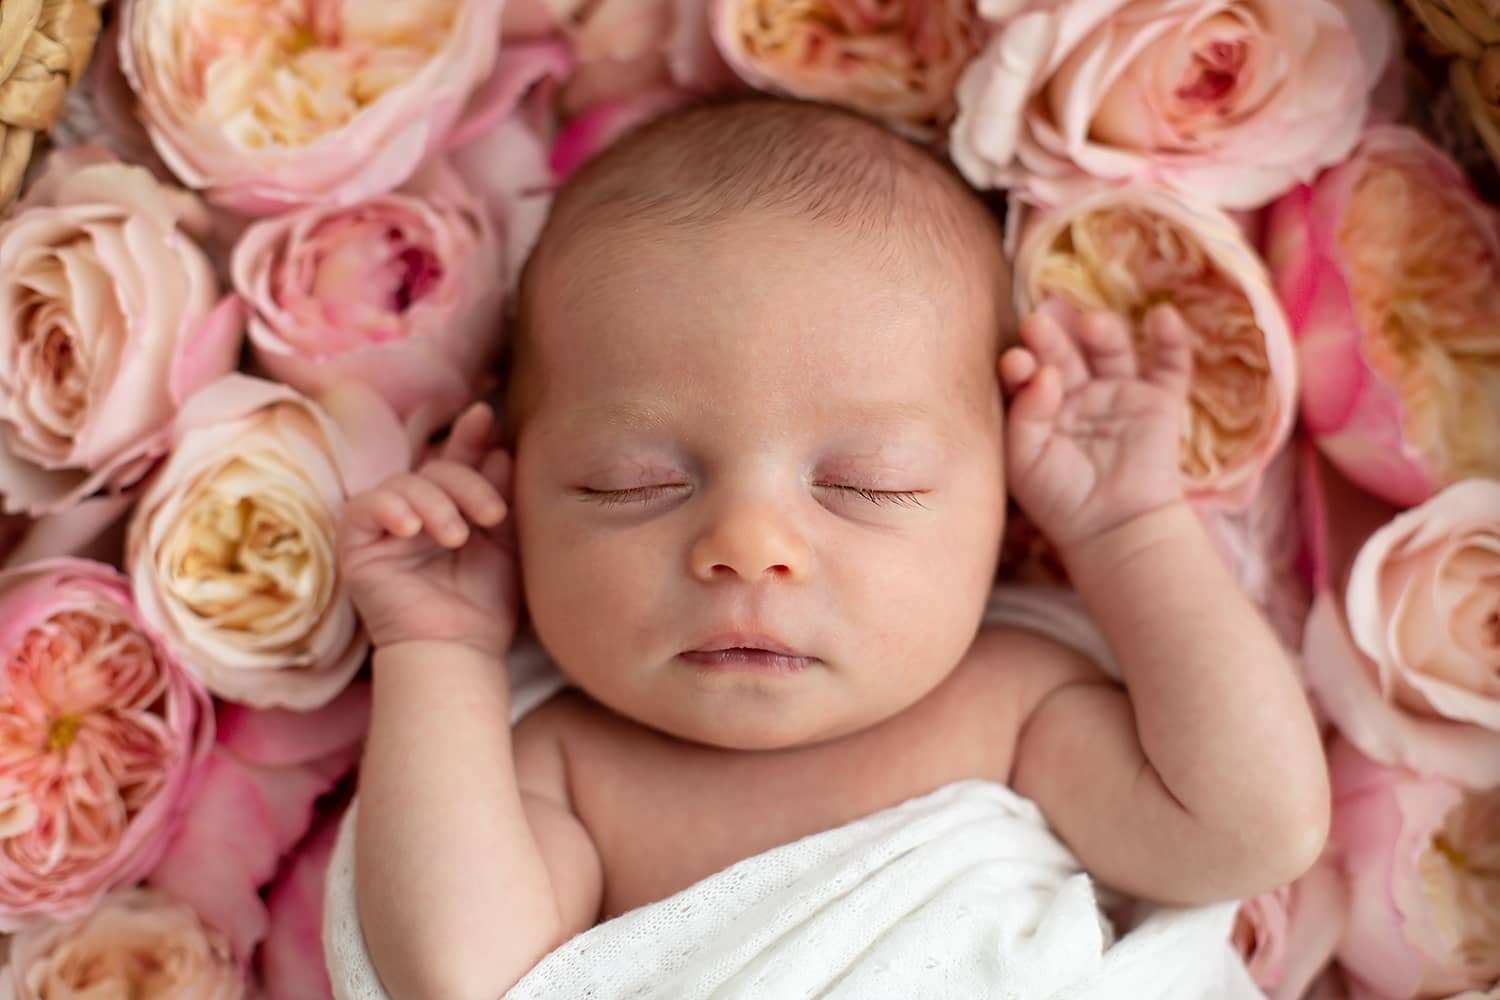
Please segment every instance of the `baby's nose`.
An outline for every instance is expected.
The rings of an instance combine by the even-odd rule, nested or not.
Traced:
[[[752,583],[768,577],[796,580],[805,577],[810,563],[810,551],[803,537],[787,515],[751,503],[741,503],[721,512],[705,529],[692,546],[690,554],[690,568],[695,577],[706,582],[737,577]]]

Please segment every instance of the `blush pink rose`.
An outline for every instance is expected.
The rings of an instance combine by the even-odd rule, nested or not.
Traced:
[[[194,790],[213,731],[208,695],[143,627],[124,577],[107,565],[59,558],[0,573],[0,839],[0,930],[12,930],[41,919],[66,920],[86,912],[110,889],[131,884],[145,875],[162,855],[184,797]]]
[[[1500,980],[1500,788],[1470,792],[1452,782],[1374,763],[1341,740],[1330,749],[1330,774],[1334,798],[1332,843],[1340,852],[1350,891],[1349,920],[1337,952],[1356,997],[1396,1000],[1439,998],[1469,990],[1489,990]]]
[[[172,453],[136,506],[128,526],[126,560],[142,616],[210,691],[228,700],[260,707],[316,708],[342,691],[361,665],[369,645],[340,578],[333,549],[337,520],[347,499],[408,466],[406,430],[385,402],[360,383],[344,382],[315,402],[283,385],[235,374],[211,384],[186,403],[174,424]]]
[[[243,324],[233,303],[222,304],[211,261],[193,240],[209,226],[205,207],[190,193],[157,183],[146,170],[114,161],[102,148],[75,147],[51,156],[46,169],[0,229],[0,494],[5,510],[37,516],[68,509],[95,492],[119,494],[134,486],[165,450],[167,429],[180,403],[207,382],[234,368]]]
[[[1253,498],[1264,469],[1290,437],[1295,409],[1296,360],[1288,323],[1258,256],[1226,215],[1161,188],[1099,188],[1060,207],[1028,211],[1013,203],[1012,237],[1018,237],[1015,259],[1015,296],[1020,315],[1026,315],[1048,298],[1058,298],[1081,310],[1112,310],[1135,322],[1151,305],[1170,303],[1182,314],[1193,334],[1193,369],[1182,442],[1184,488],[1190,500],[1240,510]],[[1137,348],[1147,353],[1151,346],[1142,339]]]
[[[1453,160],[1413,130],[1396,126],[1372,127],[1354,156],[1309,186],[1290,193],[1272,208],[1267,233],[1267,259],[1296,334],[1303,372],[1301,412],[1308,431],[1342,472],[1369,492],[1406,507],[1420,502],[1448,483],[1475,476],[1500,477],[1500,299],[1500,214],[1479,199]]]
[[[1352,562],[1342,594],[1331,587],[1320,593],[1308,622],[1303,649],[1304,674],[1320,705],[1349,741],[1370,757],[1478,787],[1500,785],[1500,481],[1476,479],[1452,485],[1418,507],[1403,512],[1370,535]]]
[[[507,262],[486,208],[450,170],[428,169],[405,191],[375,196],[347,207],[311,206],[249,226],[234,250],[231,267],[235,288],[250,307],[249,335],[256,359],[269,375],[312,396],[345,379],[357,379],[376,390],[405,419],[425,408],[435,423],[444,423],[480,391],[499,344]]]
[[[285,863],[283,876],[271,887],[267,897],[270,925],[268,936],[261,950],[258,963],[266,1000],[333,1000],[333,991],[324,952],[322,933],[325,885],[343,813],[341,809],[324,817]]]
[[[920,139],[940,136],[958,111],[955,98],[959,75],[979,50],[987,32],[972,0],[708,0],[714,39],[732,68],[747,83],[762,90],[849,107]]]
[[[1389,14],[1377,0],[1210,0],[1188,4],[1177,0],[1000,0],[979,5],[998,24],[994,36],[962,75],[957,92],[959,112],[949,137],[953,160],[976,187],[1020,187],[1039,201],[1061,202],[1079,178],[1164,184],[1225,208],[1255,208],[1345,157],[1357,142],[1371,93],[1392,50],[1394,35]]]
[[[314,804],[356,765],[369,722],[370,686],[361,683],[350,686],[329,704],[310,712],[252,709],[220,703],[217,741],[207,763],[208,772],[200,790],[187,805],[181,828],[147,881],[151,887],[191,905],[207,925],[224,934],[240,967],[247,969],[257,948],[274,932],[275,913],[268,911],[263,892],[316,822]]]
[[[1231,936],[1253,981],[1266,992],[1270,1000],[1299,1000],[1331,961],[1346,919],[1347,901],[1343,878],[1332,858],[1327,855],[1294,883],[1242,903]]]
[[[50,925],[21,933],[12,941],[10,966],[0,973],[0,1000],[82,1000],[86,998],[141,998],[145,1000],[241,1000],[252,994],[221,935],[202,924],[190,907],[143,889],[133,889],[108,896],[95,911],[68,923]]]
[[[302,204],[346,205],[400,186],[444,143],[491,72],[499,42],[503,0],[408,0],[402,3],[346,3],[318,0],[288,5],[274,0],[128,0],[122,5],[119,55],[122,69],[138,101],[138,112],[161,158],[184,183],[207,192],[211,200],[244,214],[266,214]]]

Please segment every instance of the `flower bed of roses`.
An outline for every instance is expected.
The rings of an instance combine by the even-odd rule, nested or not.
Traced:
[[[976,188],[1004,190],[1019,309],[1053,297],[1134,317],[1168,300],[1195,331],[1193,384],[1183,420],[1182,482],[1228,562],[1293,650],[1326,731],[1336,817],[1325,857],[1298,882],[1244,904],[1234,938],[1270,997],[1449,998],[1500,997],[1500,219],[1493,163],[1500,110],[1500,7],[1492,0],[1175,0],[428,0],[400,5],[305,3],[305,17],[271,0],[126,0],[109,6],[88,79],[0,229],[0,927],[7,939],[0,998],[58,1000],[96,990],[159,997],[330,997],[320,943],[322,878],[368,722],[367,642],[339,583],[331,536],[346,498],[411,463],[466,400],[492,391],[508,293],[559,181],[632,125],[703,96],[751,89],[847,105],[946,155]],[[13,105],[38,66],[77,71],[56,18],[40,14],[0,89]],[[1044,540],[1014,518],[1003,572],[1045,584],[1066,583]]]

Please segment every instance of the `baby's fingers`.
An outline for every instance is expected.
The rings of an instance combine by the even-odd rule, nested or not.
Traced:
[[[494,419],[493,411],[486,403],[475,403],[466,409],[455,421],[439,454],[439,459],[473,467],[478,465],[485,456]]]
[[[1120,316],[1106,312],[1094,312],[1083,317],[1076,328],[1089,365],[1095,376],[1108,379],[1134,379],[1138,371],[1136,354],[1128,326]]]
[[[1184,396],[1191,376],[1192,360],[1192,335],[1182,315],[1168,304],[1152,308],[1145,318],[1145,328],[1151,347],[1152,359],[1145,377],[1148,381],[1178,396]]]
[[[376,541],[387,534],[400,538],[412,538],[422,527],[422,520],[403,496],[383,487],[357,495],[346,505],[341,519],[339,536],[341,547],[347,550],[361,547]]]
[[[423,477],[442,488],[467,520],[482,526],[489,527],[499,523],[505,515],[507,506],[495,484],[485,478],[480,471],[470,466],[451,461],[438,460],[428,464],[422,471]]]
[[[1033,354],[1040,366],[1054,368],[1061,381],[1061,388],[1066,392],[1086,382],[1089,376],[1087,365],[1072,332],[1064,326],[1061,317],[1071,317],[1076,315],[1067,304],[1056,300],[1050,300],[1034,313],[1023,320],[1020,331],[1023,344]]]
[[[469,529],[457,503],[440,484],[424,475],[408,474],[389,481],[383,489],[397,495],[408,503],[428,535],[444,547],[455,548],[467,541]]]

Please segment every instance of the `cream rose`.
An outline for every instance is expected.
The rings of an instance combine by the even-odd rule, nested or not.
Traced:
[[[149,1000],[237,1000],[249,996],[248,986],[222,935],[204,926],[189,907],[146,890],[135,889],[109,896],[97,910],[82,919],[22,933],[12,942],[10,966],[0,974],[0,1000],[79,1000],[83,998],[139,998]]]
[[[445,424],[478,390],[499,345],[506,270],[501,241],[482,203],[470,195],[460,179],[445,168],[426,171],[408,191],[376,196],[348,207],[322,206],[303,209],[251,225],[234,249],[231,267],[235,288],[251,308],[249,335],[258,362],[271,376],[313,395],[342,380],[354,378],[376,389],[404,419],[424,409],[429,420]]]
[[[1345,157],[1358,140],[1373,88],[1393,48],[1390,14],[1375,0],[1208,0],[1196,4],[1172,0],[1032,0],[1028,3],[991,1],[999,30],[965,71],[958,87],[959,113],[951,131],[951,156],[970,181],[981,187],[1021,187],[1040,200],[1061,202],[1077,179],[1163,183],[1225,208],[1255,208]]]
[[[0,489],[6,510],[36,516],[65,510],[96,491],[115,493],[130,488],[165,451],[167,428],[181,402],[203,384],[234,368],[243,324],[236,306],[222,303],[211,263],[192,238],[209,224],[203,204],[187,192],[157,183],[146,170],[116,162],[101,149],[75,148],[53,156],[43,174],[0,229]]]
[[[257,707],[315,708],[328,702],[343,689],[362,663],[368,645],[340,581],[333,546],[337,519],[347,498],[407,467],[408,449],[404,428],[386,404],[359,383],[344,383],[315,403],[286,386],[232,374],[205,388],[184,407],[174,427],[172,454],[137,505],[128,527],[126,558],[141,613],[212,693]]]
[[[265,214],[300,204],[348,204],[398,187],[448,138],[472,94],[489,76],[499,45],[502,0],[410,0],[400,3],[255,0],[128,0],[123,4],[119,57],[154,145],[171,170],[190,187],[207,190],[211,199],[243,214]]]
[[[715,41],[731,67],[748,83],[760,89],[847,106],[919,137],[940,136],[956,114],[955,94],[960,73],[979,50],[986,31],[972,0],[709,0]]]
[[[1243,510],[1253,496],[1265,468],[1290,435],[1295,407],[1296,367],[1289,327],[1261,261],[1226,215],[1155,188],[1104,188],[1055,209],[1027,212],[1014,205],[1020,235],[1015,260],[1016,301],[1023,316],[1049,297],[1058,297],[1081,309],[1108,309],[1137,322],[1153,304],[1170,303],[1182,314],[1193,334],[1193,371],[1183,423],[1182,468],[1187,496],[1202,503]],[[1137,349],[1149,353],[1151,344],[1141,341]]]
[[[1400,514],[1365,540],[1353,562],[1342,603],[1328,590],[1319,596],[1307,625],[1303,651],[1305,676],[1316,697],[1346,738],[1371,758],[1477,786],[1500,785],[1500,481],[1476,479],[1453,485],[1422,505]]]

